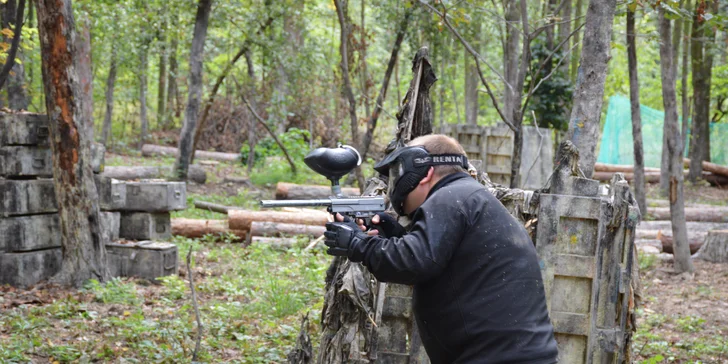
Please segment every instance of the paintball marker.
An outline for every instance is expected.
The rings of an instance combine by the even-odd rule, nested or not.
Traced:
[[[385,211],[384,197],[351,197],[343,196],[339,182],[342,177],[361,164],[361,157],[356,149],[341,144],[336,148],[318,148],[310,152],[304,159],[307,166],[316,172],[324,176],[331,181],[332,196],[328,198],[307,200],[260,200],[261,208],[326,206],[329,213],[334,215],[338,213],[353,219],[363,219],[367,220],[379,212]]]

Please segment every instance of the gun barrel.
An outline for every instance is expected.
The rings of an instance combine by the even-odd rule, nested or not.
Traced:
[[[331,199],[313,199],[311,200],[264,200],[260,201],[261,207],[265,208],[288,207],[300,207],[323,206],[331,206]]]

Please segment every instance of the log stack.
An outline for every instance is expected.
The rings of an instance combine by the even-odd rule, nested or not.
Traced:
[[[593,179],[601,181],[609,181],[615,173],[623,173],[626,180],[631,181],[634,179],[634,166],[628,165],[614,165],[610,164],[596,163],[594,169]],[[713,185],[721,187],[728,186],[728,167],[702,161],[703,171],[702,178]],[[655,168],[645,167],[645,179],[646,183],[659,183],[660,177],[660,168]],[[685,157],[684,162],[686,166],[689,164],[690,160]],[[688,170],[684,170],[684,175],[688,175]]]

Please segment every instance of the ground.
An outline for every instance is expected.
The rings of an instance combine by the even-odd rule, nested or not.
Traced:
[[[321,246],[305,251],[308,239],[301,238],[298,245],[287,249],[277,250],[268,246],[244,246],[224,237],[197,239],[174,237],[180,253],[180,271],[178,276],[167,277],[155,283],[136,279],[115,279],[105,284],[92,281],[79,290],[40,285],[29,291],[0,286],[0,363],[29,362],[45,363],[88,362],[190,362],[197,332],[185,259],[187,252],[193,248],[192,270],[203,323],[200,362],[283,363],[297,337],[302,316],[309,313],[311,338],[317,347],[325,271],[330,260]],[[697,261],[695,276],[670,274],[672,265],[653,256],[640,257],[643,303],[638,309],[637,331],[634,336],[633,361],[646,363],[675,362],[728,363],[728,266]],[[257,199],[272,197],[274,186],[264,180],[253,183],[224,183],[224,176],[246,177],[245,167],[214,163],[204,166],[210,173],[207,185],[189,185],[189,210],[173,213],[175,217],[222,219],[224,215],[192,208],[194,199],[257,209]],[[728,200],[728,192],[704,186],[686,186],[687,196],[701,203],[721,204]],[[171,165],[171,158],[146,159],[135,156],[108,155],[108,165]],[[259,178],[277,178],[268,168]],[[656,196],[657,190],[651,187],[650,194]]]

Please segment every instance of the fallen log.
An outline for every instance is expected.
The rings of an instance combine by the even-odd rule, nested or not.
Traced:
[[[254,221],[263,222],[269,222],[304,225],[315,225],[323,228],[328,220],[325,214],[299,213],[292,212],[270,211],[231,210],[229,210],[228,215],[229,225],[231,229],[242,230],[251,230],[251,226]]]
[[[173,218],[171,221],[172,234],[182,236],[189,238],[200,238],[208,234],[218,235],[219,234],[231,233],[239,238],[244,240],[247,235],[245,231],[230,229],[226,220],[205,220],[199,219]]]
[[[283,182],[278,182],[276,188],[276,199],[280,200],[299,199],[311,199],[324,198],[332,196],[331,187],[329,186],[315,185],[301,185]],[[347,196],[360,196],[359,188],[354,188],[342,187],[342,193]]]
[[[711,185],[719,187],[724,187],[728,186],[728,176],[724,176],[719,174],[709,173],[704,172],[701,177],[706,181],[710,183]]]
[[[637,229],[635,232],[635,240],[644,239],[648,240],[657,239],[658,234],[664,233],[670,235],[671,235],[671,229],[659,230],[649,230]],[[687,236],[688,234],[688,239],[695,239],[704,240],[707,235],[707,231],[697,231],[688,229]]]
[[[672,234],[660,232],[656,238],[661,241],[662,245],[662,251],[665,253],[674,254],[673,249],[673,238]],[[693,238],[688,238],[690,250],[691,255],[696,253],[704,243],[703,239]]]
[[[720,229],[728,229],[728,223],[705,222],[693,221],[687,221],[686,225],[688,232],[701,232],[706,233],[711,230]],[[644,220],[639,223],[637,230],[653,230],[672,231],[671,221],[667,220],[662,220],[646,221]]]
[[[592,179],[605,182],[610,181],[616,172],[593,172]],[[658,183],[660,180],[660,172],[645,172],[645,183]],[[630,172],[626,173],[623,173],[626,180],[631,182],[634,178],[634,174]],[[685,175],[687,175],[687,171],[684,171]]]
[[[194,201],[194,207],[198,209],[221,213],[224,214],[228,214],[229,210],[238,209],[242,209],[237,207],[232,207],[218,204],[202,201]]]
[[[696,255],[697,258],[716,263],[728,263],[728,230],[711,230],[707,235],[704,246],[700,249]]]
[[[248,178],[232,176],[226,176],[223,178],[223,182],[228,183],[244,184],[249,185],[251,184],[249,179]]]
[[[599,163],[595,163],[594,170],[600,172],[617,172],[634,173],[634,165],[620,165]],[[645,167],[644,170],[646,172],[655,172],[659,173],[661,169],[652,167]]]
[[[122,180],[152,179],[159,178],[171,177],[173,167],[141,166],[106,166],[100,176]],[[207,173],[200,165],[190,165],[188,171],[188,179],[199,184],[205,184],[207,177]]]
[[[711,172],[714,174],[723,176],[728,177],[728,167],[704,161],[703,160],[702,165],[703,171]],[[689,166],[691,160],[688,158],[683,158],[684,165]]]
[[[178,148],[148,144],[142,145],[142,155],[146,157],[155,156],[169,156],[176,157],[178,154]],[[198,150],[194,152],[197,159],[207,159],[232,162],[240,161],[242,156],[238,153],[227,153],[203,151]]]
[[[321,236],[326,230],[325,226],[306,225],[274,222],[268,221],[253,221],[251,224],[250,235],[254,237],[257,236],[264,236],[275,237],[286,236],[307,235],[313,237]]]
[[[728,223],[728,207],[714,207],[710,208],[696,207],[685,207],[685,213],[686,221],[716,222],[723,223]],[[659,207],[655,208],[647,208],[647,219],[660,220],[669,220],[671,216],[669,207]]]

